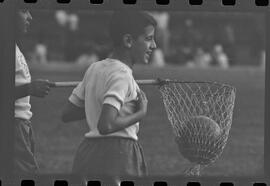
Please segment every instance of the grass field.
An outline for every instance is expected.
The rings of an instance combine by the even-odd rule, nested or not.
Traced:
[[[161,69],[154,69],[150,67],[139,66],[134,69],[134,74],[137,79],[152,78],[165,78],[185,80],[207,80],[225,82],[235,86],[237,90],[235,107],[232,126],[227,144],[220,158],[212,165],[203,171],[201,175],[226,176],[256,176],[263,175],[264,151],[264,70],[255,68],[233,68],[229,70],[211,69],[189,69],[181,67],[168,67]],[[34,115],[32,121],[35,132],[36,144],[36,152],[42,173],[67,173],[71,170],[72,160],[78,145],[87,129],[85,121],[75,122],[67,124],[62,123],[60,119],[60,114],[61,110],[73,88],[61,88],[52,90],[49,96],[45,99],[31,98]],[[140,126],[139,138],[144,150],[150,175],[171,175],[180,174],[189,164],[180,154],[174,141],[172,130],[168,120],[157,88],[150,86],[143,88],[147,94],[149,102],[148,115],[142,122]],[[46,78],[53,81],[58,81],[81,80],[84,70],[67,67],[56,70],[51,70],[56,67],[43,68],[32,68],[32,78]]]

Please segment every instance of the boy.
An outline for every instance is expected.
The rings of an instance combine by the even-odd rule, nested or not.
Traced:
[[[31,122],[30,120],[32,116],[30,101],[30,96],[41,97],[48,95],[50,88],[50,84],[48,80],[35,80],[31,81],[31,76],[26,61],[17,44],[15,45],[16,49],[15,80],[15,117],[14,124],[15,122],[14,159],[14,165],[13,169],[15,174],[20,174],[24,175],[29,174],[34,174],[38,172],[38,166],[36,160],[34,156],[34,144],[32,128]],[[16,14],[16,21],[17,27],[16,32],[16,37],[20,37],[21,35],[26,33],[32,17],[28,10],[19,10]]]
[[[154,38],[156,22],[151,16],[143,12],[130,12],[120,11],[113,14],[110,29],[110,34],[113,41],[114,48],[110,57],[104,60],[94,63],[90,66],[85,74],[83,79],[73,91],[65,108],[62,115],[62,121],[67,122],[86,118],[90,130],[85,136],[76,153],[73,164],[72,172],[78,174],[96,176],[103,176],[117,180],[121,176],[145,176],[147,172],[142,150],[138,140],[137,134],[139,129],[139,121],[146,115],[147,107],[147,99],[144,93],[139,87],[133,77],[132,72],[133,65],[137,63],[148,63],[152,52],[157,47]]]

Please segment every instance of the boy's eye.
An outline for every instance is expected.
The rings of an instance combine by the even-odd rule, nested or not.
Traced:
[[[146,40],[149,41],[153,40],[153,36],[150,36],[146,37]]]

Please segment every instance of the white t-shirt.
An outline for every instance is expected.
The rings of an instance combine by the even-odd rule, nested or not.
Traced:
[[[73,91],[69,99],[72,103],[80,107],[85,107],[86,117],[87,123],[89,127],[89,132],[85,134],[85,137],[97,137],[116,136],[127,137],[132,138],[136,140],[138,139],[137,135],[139,128],[139,123],[136,123],[133,125],[120,131],[106,135],[100,135],[100,134],[97,128],[98,121],[100,116],[103,104],[109,104],[113,106],[118,110],[120,115],[124,116],[135,112],[135,106],[134,102],[137,98],[137,91],[139,88],[136,82],[133,77],[131,69],[125,64],[120,61],[113,59],[107,59],[93,63],[88,69],[85,74],[83,80],[79,84]]]
[[[16,57],[15,62],[16,60],[15,69],[15,87],[20,86],[31,82],[31,77],[28,66],[25,59],[18,46],[16,44]],[[31,107],[30,102],[30,96],[27,96],[16,100],[15,103],[15,118],[20,118],[28,120],[31,119],[32,115],[32,112],[30,111]]]

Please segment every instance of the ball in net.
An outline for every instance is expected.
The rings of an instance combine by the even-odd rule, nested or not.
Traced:
[[[221,135],[221,130],[219,126],[215,121],[210,118],[206,116],[196,116],[192,117],[181,125],[181,135],[177,136],[176,139],[179,149],[183,156],[191,162],[202,165],[205,165],[210,163],[216,159],[217,155],[221,153],[223,149],[217,148],[218,143]]]

